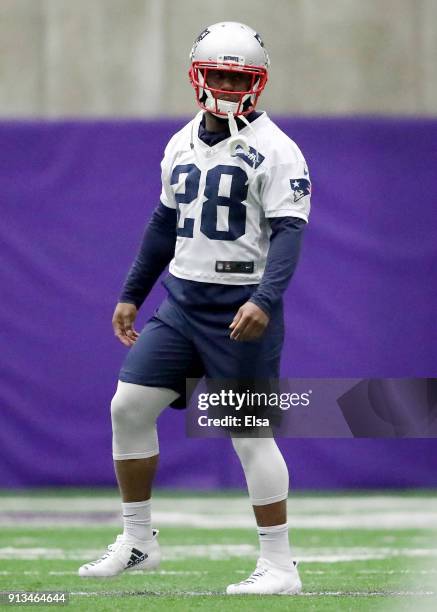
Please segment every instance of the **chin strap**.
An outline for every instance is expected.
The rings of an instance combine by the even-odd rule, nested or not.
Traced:
[[[246,154],[249,154],[250,152],[249,146],[247,140],[244,136],[239,133],[235,118],[232,112],[228,111],[228,120],[231,136],[229,140],[229,147],[231,155],[234,156],[236,152],[239,147],[243,149]],[[250,123],[244,115],[238,117],[247,125],[249,129],[252,133],[254,137],[256,145],[256,165],[258,162],[258,142],[255,130],[252,127]]]
[[[229,142],[230,155],[234,156],[238,148],[242,148],[245,152],[245,153],[249,153],[249,146],[245,137],[239,134],[238,127],[234,116],[232,112],[228,110],[227,114],[228,122],[231,135]],[[245,124],[250,125],[246,119]]]

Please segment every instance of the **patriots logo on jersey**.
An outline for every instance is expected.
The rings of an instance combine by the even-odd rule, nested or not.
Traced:
[[[294,194],[294,202],[296,202],[305,196],[310,195],[311,191],[311,182],[307,179],[301,178],[299,179],[290,179],[291,188]]]
[[[262,163],[264,161],[265,157],[254,149],[251,145],[249,148],[249,153],[246,153],[242,147],[238,147],[234,155],[239,157],[245,161],[248,165],[254,169],[258,168]]]

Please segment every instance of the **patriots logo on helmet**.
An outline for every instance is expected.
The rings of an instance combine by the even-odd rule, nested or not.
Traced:
[[[190,59],[192,59],[200,42],[211,32],[208,28],[205,28],[199,35],[194,42],[193,46],[190,53]]]
[[[198,43],[204,39],[210,32],[211,31],[207,28],[205,28],[199,35],[195,41],[197,43]]]
[[[290,183],[294,196],[294,202],[296,202],[305,196],[310,195],[311,191],[311,184],[309,180],[304,178],[298,179],[290,179]]]
[[[261,40],[261,36],[257,33],[255,33],[255,36],[254,36],[259,43],[261,47],[264,47],[264,43],[262,39]]]

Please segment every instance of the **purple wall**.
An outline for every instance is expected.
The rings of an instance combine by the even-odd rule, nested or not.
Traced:
[[[125,350],[112,336],[111,315],[121,284],[141,239],[144,225],[159,196],[159,162],[167,139],[183,122],[182,121],[18,122],[0,123],[0,335],[1,349],[0,372],[0,486],[113,484],[109,406]],[[301,261],[286,300],[287,334],[282,373],[284,377],[395,377],[436,376],[437,350],[436,314],[437,204],[437,121],[395,119],[281,119],[278,124],[300,145],[307,159],[313,183],[313,207]],[[437,486],[437,444],[435,440],[290,440],[281,440],[296,487]],[[241,486],[241,470],[227,440],[185,440],[183,413],[169,411],[160,418],[162,457],[159,484],[190,487]],[[159,286],[145,305],[139,319],[143,324],[164,293]]]

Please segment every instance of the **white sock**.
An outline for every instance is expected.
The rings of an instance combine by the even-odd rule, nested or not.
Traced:
[[[265,558],[271,562],[289,569],[293,562],[288,537],[288,525],[286,522],[285,524],[265,527],[257,527],[258,531],[260,546],[260,557]]]
[[[145,501],[137,502],[122,503],[122,509],[124,529],[124,535],[134,539],[145,540],[152,540],[151,513],[151,499]]]

